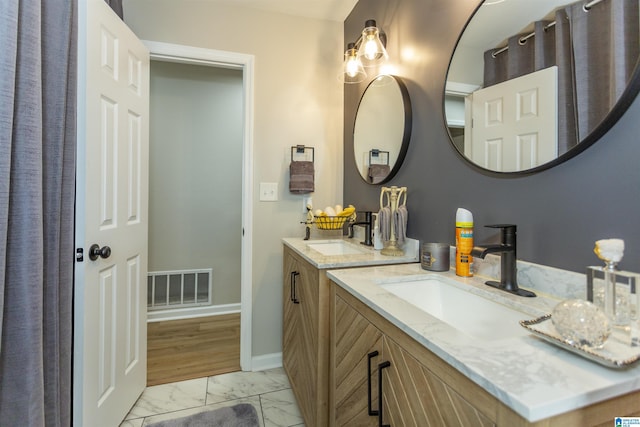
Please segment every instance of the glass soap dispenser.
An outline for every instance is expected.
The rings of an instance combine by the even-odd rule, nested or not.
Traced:
[[[630,272],[618,270],[617,265],[622,259],[624,251],[624,241],[620,239],[605,239],[596,241],[594,252],[605,264],[604,266],[587,266],[587,299],[602,309],[608,318],[613,328],[621,330],[624,336],[628,336],[630,345],[640,346],[640,327],[638,319],[640,301],[638,300],[637,287],[640,283],[640,275]]]

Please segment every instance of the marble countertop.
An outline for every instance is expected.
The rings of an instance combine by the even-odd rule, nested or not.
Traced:
[[[402,256],[386,256],[381,254],[379,250],[375,250],[371,247],[360,244],[357,238],[340,237],[327,239],[333,241],[342,241],[350,245],[355,245],[362,253],[342,255],[325,255],[307,246],[316,242],[328,241],[325,239],[315,239],[305,240],[301,238],[292,237],[290,238],[283,238],[283,243],[287,246],[294,250],[318,269],[329,269],[378,265],[410,263],[416,263],[419,259],[418,251],[419,241],[412,239],[408,239],[404,246],[405,254]]]
[[[550,344],[530,334],[491,340],[481,340],[465,334],[383,289],[378,284],[393,281],[417,280],[428,275],[442,274],[455,281],[455,286],[499,302],[523,312],[523,319],[533,319],[550,312],[560,299],[536,290],[538,298],[523,298],[485,286],[486,277],[459,278],[454,272],[434,273],[423,270],[418,263],[404,265],[369,267],[354,269],[332,270],[327,273],[331,279],[491,394],[530,422],[534,422],[640,389],[640,363],[621,370],[605,367]]]

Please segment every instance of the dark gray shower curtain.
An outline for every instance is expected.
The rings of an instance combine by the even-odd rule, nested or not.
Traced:
[[[71,422],[72,333],[72,312],[76,127],[76,78],[77,0],[1,0],[0,8],[0,424],[8,426],[69,426]]]
[[[508,39],[508,50],[493,56],[493,50],[485,52],[485,66],[484,83],[485,87],[555,65],[558,65],[558,153],[562,154],[574,146],[598,126],[618,100],[634,70],[640,51],[639,37],[640,29],[638,0],[604,0],[588,9],[583,9],[588,0],[584,0],[557,10],[555,14],[555,25],[547,28],[549,21],[534,22],[534,36],[523,43],[518,42],[524,34],[514,35]]]

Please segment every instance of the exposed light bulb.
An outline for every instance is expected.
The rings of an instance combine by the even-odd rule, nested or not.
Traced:
[[[338,77],[339,80],[345,83],[358,83],[362,81],[366,78],[366,74],[364,71],[361,60],[355,47],[355,43],[349,43],[344,55],[344,63],[343,68]]]
[[[380,37],[381,32],[377,26],[375,20],[369,20],[365,23],[365,27],[362,32],[360,42],[360,46],[358,54],[362,61],[363,66],[367,67],[372,66],[377,66],[388,58],[384,45]]]
[[[348,59],[345,67],[345,71],[350,77],[354,77],[358,74],[359,70],[359,66],[357,57],[353,56],[349,58]]]
[[[373,60],[377,58],[378,52],[378,46],[376,42],[376,33],[367,36],[367,40],[365,41],[363,51],[364,49],[364,56],[369,60]]]

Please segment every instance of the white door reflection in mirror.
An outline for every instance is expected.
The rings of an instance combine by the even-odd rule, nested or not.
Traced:
[[[476,164],[484,168],[501,172],[515,172],[531,169],[557,158],[557,68],[555,66],[476,91],[471,96],[472,121],[471,130],[467,122],[464,154]]]

